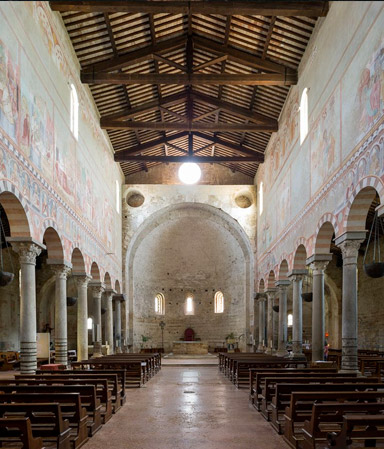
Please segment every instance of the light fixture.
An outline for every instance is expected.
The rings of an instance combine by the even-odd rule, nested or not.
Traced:
[[[195,163],[184,163],[180,166],[178,174],[180,181],[184,183],[185,184],[195,184],[200,180],[201,174],[201,170],[199,166]]]

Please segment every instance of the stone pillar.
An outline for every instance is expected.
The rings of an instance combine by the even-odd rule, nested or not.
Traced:
[[[302,349],[302,330],[303,326],[302,305],[302,286],[303,276],[307,274],[307,270],[293,270],[289,277],[291,279],[293,286],[293,311],[292,334],[292,357],[305,359]]]
[[[71,269],[71,267],[66,264],[53,264],[51,267],[56,276],[55,283],[55,363],[67,366],[68,362],[67,351],[67,276]]]
[[[341,372],[359,372],[358,361],[357,332],[357,321],[358,317],[357,300],[357,265],[358,251],[362,242],[364,241],[365,231],[363,232],[351,232],[344,234],[337,239],[336,244],[342,249],[343,263],[342,300],[342,361]]]
[[[93,357],[102,357],[102,332],[101,309],[101,297],[104,290],[104,285],[100,282],[91,282],[92,291],[93,295],[93,309],[94,323],[95,333],[94,348]]]
[[[87,324],[88,316],[88,307],[87,288],[91,277],[85,274],[80,275],[76,274],[72,274],[76,280],[78,293],[77,308],[77,361],[88,360],[88,322]]]
[[[259,312],[258,310],[259,324],[259,328],[258,343],[257,352],[264,352],[266,348],[266,328],[265,311],[265,307],[266,299],[267,295],[264,293],[257,293],[256,298],[258,302]]]
[[[312,320],[312,362],[320,361],[324,360],[325,325],[325,315],[324,292],[324,272],[330,260],[314,260],[310,265],[310,267],[313,271],[313,281]],[[333,255],[327,255],[331,257]]]
[[[20,267],[20,348],[21,370],[21,374],[31,374],[35,373],[37,366],[36,322],[36,283],[35,274],[36,258],[45,247],[33,241],[21,241],[18,239],[7,239],[11,242],[13,250],[19,255]]]
[[[272,354],[274,346],[273,345],[273,308],[276,289],[269,289],[266,291],[267,299],[267,318],[266,322],[267,328],[267,343],[265,353],[270,354]]]
[[[113,326],[113,310],[112,297],[115,291],[110,289],[105,292],[106,305],[105,328],[105,339],[109,346],[109,354],[114,354],[114,349]]]
[[[278,357],[283,357],[289,354],[286,348],[287,344],[287,289],[291,282],[287,280],[280,280],[276,282],[279,292],[279,321],[278,344],[278,348],[276,354]]]
[[[122,342],[121,339],[121,295],[114,295],[115,305],[115,337],[116,353],[121,353]]]

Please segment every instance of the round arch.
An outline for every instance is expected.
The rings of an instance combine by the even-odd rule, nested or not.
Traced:
[[[74,248],[71,259],[72,266],[72,270],[74,273],[78,273],[85,274],[86,270],[85,265],[84,258],[79,248]]]
[[[315,243],[314,254],[329,254],[331,245],[332,237],[335,233],[335,229],[333,223],[329,221],[323,221],[321,225],[318,228],[315,238]]]
[[[104,283],[107,289],[111,289],[112,287],[111,278],[108,272],[106,272],[104,276]]]
[[[129,336],[131,341],[133,341],[133,299],[134,295],[133,288],[133,263],[136,252],[142,240],[154,230],[161,225],[167,222],[181,218],[193,216],[211,221],[217,225],[219,225],[226,229],[235,239],[243,252],[246,270],[245,290],[246,318],[245,326],[246,342],[249,338],[250,332],[250,323],[251,309],[253,305],[254,279],[254,256],[250,241],[244,230],[236,220],[224,211],[207,204],[199,203],[184,202],[165,207],[154,213],[146,219],[132,237],[128,247],[125,259],[125,290],[128,294],[129,324]]]
[[[296,270],[305,270],[306,266],[307,252],[305,247],[304,244],[300,244],[297,248],[294,255],[293,264],[293,269]]]
[[[7,216],[10,227],[10,231],[11,237],[30,237],[31,235],[30,227],[29,223],[31,222],[29,215],[28,206],[22,202],[22,198],[21,194],[16,195],[8,191],[3,191],[0,195],[0,203],[4,210]]]
[[[91,266],[91,272],[92,280],[100,282],[101,278],[100,275],[100,271],[98,266],[96,262],[93,262]]]
[[[116,280],[115,283],[115,289],[116,293],[120,294],[121,293],[120,284],[119,280]]]
[[[266,288],[269,289],[275,288],[275,280],[276,282],[275,272],[272,270],[271,270],[268,275],[267,279],[267,284]]]
[[[288,280],[288,276],[287,278],[288,272],[288,263],[286,259],[283,259],[279,267],[278,278],[279,281],[284,280]]]
[[[43,237],[43,241],[47,249],[48,254],[48,258],[53,260],[60,261],[64,261],[64,252],[62,243],[59,235],[55,229],[49,226],[45,231]]]

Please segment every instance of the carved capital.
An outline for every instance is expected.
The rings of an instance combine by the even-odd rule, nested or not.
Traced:
[[[101,298],[101,296],[105,289],[105,285],[102,283],[95,283],[90,285],[93,293],[93,297],[96,298]]]
[[[34,243],[28,242],[12,242],[12,247],[15,252],[18,253],[19,257],[20,264],[26,264],[35,265],[37,256],[41,253],[42,248]]]
[[[255,301],[265,301],[267,298],[267,294],[263,292],[260,292],[255,294]]]
[[[68,276],[68,275],[71,271],[71,268],[68,266],[64,264],[56,264],[50,266],[52,270],[55,274],[56,278],[59,279],[67,280]]]
[[[361,243],[365,240],[357,239],[347,239],[342,242],[338,245],[342,252],[343,261],[343,265],[357,264],[358,253]]]
[[[75,275],[73,276],[76,282],[77,286],[78,289],[87,288],[89,281],[90,283],[91,277],[87,275]]]
[[[323,275],[325,270],[329,263],[329,261],[325,260],[317,260],[319,261],[315,261],[310,264],[310,267],[313,271],[313,275],[315,276],[319,275]]]

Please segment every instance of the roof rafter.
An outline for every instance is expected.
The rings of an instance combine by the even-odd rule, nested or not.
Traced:
[[[216,1],[212,2],[200,1],[174,1],[121,0],[107,0],[87,1],[69,0],[65,1],[61,0],[57,1],[50,1],[52,10],[64,12],[69,11],[79,11],[88,13],[95,12],[116,12],[149,13],[155,14],[168,12],[174,14],[204,14],[237,15],[286,16],[301,16],[312,17],[325,16],[329,8],[328,1],[278,1],[270,2],[233,1]]]
[[[119,159],[120,162],[126,161],[147,162],[158,162],[167,163],[172,162],[181,163],[185,162],[208,163],[214,163],[231,162],[236,163],[253,162],[262,163],[264,158],[259,155],[246,157],[238,156],[195,156],[140,156],[128,155],[123,159]]]

